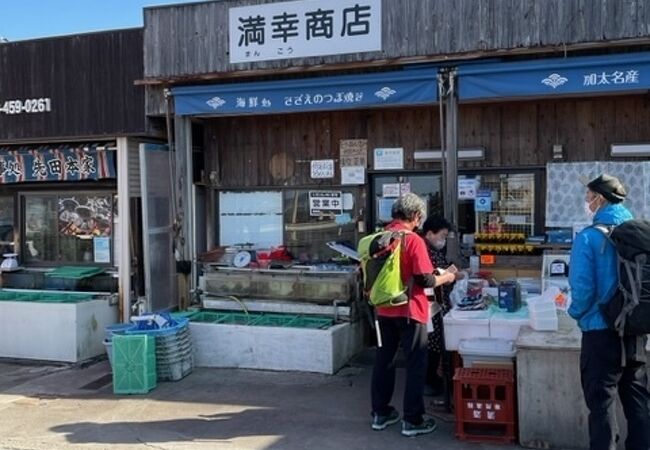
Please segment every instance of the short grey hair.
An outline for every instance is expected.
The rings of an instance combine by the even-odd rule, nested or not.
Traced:
[[[396,200],[391,209],[391,215],[393,219],[397,219],[410,221],[415,219],[416,215],[419,214],[422,218],[425,216],[426,208],[424,200],[414,193],[407,193]]]

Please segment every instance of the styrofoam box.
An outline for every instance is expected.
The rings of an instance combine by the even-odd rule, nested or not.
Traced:
[[[489,338],[490,334],[490,329],[489,325],[490,321],[489,317],[480,319],[459,319],[453,318],[451,314],[447,314],[443,319],[444,327],[445,346],[448,351],[457,351],[460,340],[464,339],[479,338]]]
[[[496,312],[490,319],[490,337],[493,338],[509,340],[516,340],[518,336],[521,327],[530,325],[530,318],[527,311],[522,311],[522,314]]]
[[[551,311],[555,312],[556,308],[555,304],[551,299],[550,301],[541,296],[534,296],[526,298],[526,302],[531,315],[534,313],[540,313],[544,312]]]
[[[492,338],[479,338],[477,339],[462,339],[459,343],[458,351],[462,357],[464,367],[473,367],[474,363],[479,361],[484,362],[495,362],[499,363],[512,361],[514,359],[516,352],[515,344],[513,340],[498,339]]]
[[[556,314],[555,317],[541,318],[535,318],[531,317],[531,326],[534,330],[539,331],[558,331],[559,322]]]

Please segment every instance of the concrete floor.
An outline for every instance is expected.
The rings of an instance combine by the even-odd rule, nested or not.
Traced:
[[[392,449],[514,449],[512,445],[494,445],[460,442],[453,437],[453,418],[429,404],[432,412],[437,414],[439,429],[433,434],[410,438],[401,437],[398,424],[380,432],[370,430],[369,398],[370,367],[363,362],[346,368],[334,376],[304,373],[288,373],[242,370],[198,369],[180,382],[162,383],[148,395],[116,396],[112,394],[108,363],[104,361],[85,367],[38,365],[4,361],[0,363],[0,449],[65,449],[74,448],[105,449],[278,449],[287,450],[326,449]],[[398,397],[394,404],[399,408],[401,402]],[[401,392],[401,373],[397,393]]]

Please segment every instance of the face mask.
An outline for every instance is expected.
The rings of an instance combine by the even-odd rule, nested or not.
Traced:
[[[446,244],[446,240],[442,239],[444,240],[438,240],[434,241],[433,246],[436,250],[440,250],[444,248]]]
[[[594,198],[591,202],[587,201],[584,202],[584,209],[585,213],[589,219],[593,219],[593,218],[595,215],[595,211],[592,211],[591,208],[591,204],[595,202],[597,199],[598,198]]]

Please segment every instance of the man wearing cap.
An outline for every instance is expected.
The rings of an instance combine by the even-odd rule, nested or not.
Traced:
[[[625,336],[622,341],[616,331],[609,329],[599,307],[608,302],[614,295],[618,286],[617,257],[614,246],[608,242],[604,233],[593,227],[588,227],[576,236],[572,248],[569,280],[571,288],[572,303],[567,313],[577,321],[582,333],[582,345],[580,362],[582,389],[589,412],[590,450],[614,450],[619,439],[616,418],[616,394],[620,396],[628,424],[628,434],[625,445],[626,450],[650,450],[650,412],[648,406],[650,398],[647,387],[645,343],[643,338],[643,348],[636,349],[638,341],[636,336]],[[594,225],[617,226],[634,217],[622,203],[627,194],[624,187],[616,177],[604,174],[586,184],[585,213],[592,219]],[[623,347],[625,349],[626,363],[622,364]]]

